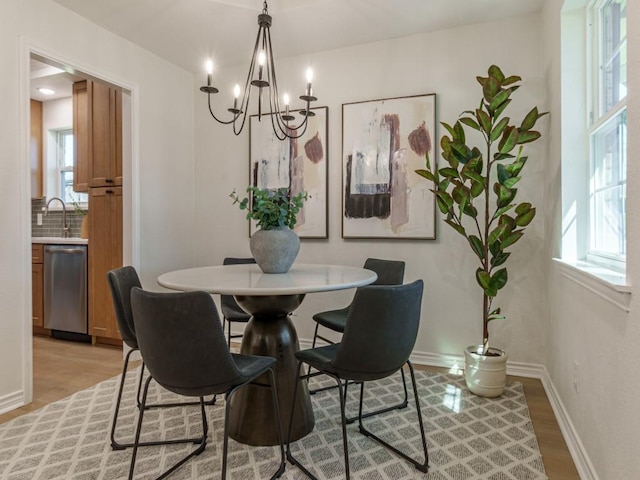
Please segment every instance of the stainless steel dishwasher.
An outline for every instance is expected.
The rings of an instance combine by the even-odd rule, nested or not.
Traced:
[[[44,327],[53,330],[52,335],[77,340],[85,340],[90,337],[85,337],[88,331],[87,316],[87,247],[83,245],[45,245],[44,250]]]

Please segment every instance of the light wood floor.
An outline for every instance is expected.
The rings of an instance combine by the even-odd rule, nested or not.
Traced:
[[[53,402],[119,374],[122,367],[122,354],[121,349],[39,337],[34,337],[34,399],[30,404],[0,416],[0,424]],[[536,379],[517,377],[508,377],[512,381],[518,381],[522,383],[547,474],[550,480],[580,480],[562,435],[541,382]],[[419,369],[437,371],[448,371],[440,368],[415,366]]]

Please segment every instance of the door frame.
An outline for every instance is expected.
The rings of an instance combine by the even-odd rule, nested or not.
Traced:
[[[21,228],[23,268],[23,285],[25,286],[23,304],[24,317],[22,332],[22,379],[23,395],[20,403],[17,407],[30,403],[33,397],[32,305],[31,296],[32,286],[31,271],[31,200],[29,148],[30,114],[29,104],[30,96],[30,59],[32,54],[42,57],[49,63],[70,69],[74,73],[92,80],[99,80],[121,87],[123,95],[123,263],[139,267],[140,255],[139,208],[139,86],[130,80],[116,75],[109,71],[99,70],[61,52],[54,51],[27,38],[20,36],[20,80],[19,85],[20,157],[22,161],[20,184],[23,193],[19,201],[19,210],[21,218],[30,220],[22,222]]]

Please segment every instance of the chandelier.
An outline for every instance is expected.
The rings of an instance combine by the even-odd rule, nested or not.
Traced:
[[[200,91],[207,94],[209,111],[212,117],[221,124],[232,124],[235,135],[239,135],[244,127],[253,86],[257,89],[258,119],[261,120],[263,115],[269,115],[275,135],[280,140],[287,138],[298,138],[305,133],[309,117],[315,115],[310,109],[310,103],[318,99],[313,96],[312,85],[312,69],[308,68],[306,74],[307,83],[305,93],[299,97],[304,103],[304,108],[299,111],[302,118],[297,125],[292,123],[296,117],[291,114],[289,106],[290,99],[288,94],[283,94],[282,103],[285,109],[281,107],[272,48],[270,32],[272,18],[268,13],[267,1],[264,1],[262,13],[258,15],[258,22],[259,28],[245,84],[244,90],[236,83],[234,90],[233,107],[227,109],[231,114],[231,120],[224,120],[216,116],[213,111],[211,97],[219,91],[216,87],[212,86],[213,63],[207,60],[207,85],[200,87]],[[263,108],[263,95],[265,89],[268,105],[268,113]]]

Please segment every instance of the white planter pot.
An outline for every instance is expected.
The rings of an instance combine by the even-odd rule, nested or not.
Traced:
[[[300,246],[300,241],[298,236],[293,231],[286,227],[281,227],[267,230],[260,229],[253,234],[250,239],[250,249],[253,256],[261,270],[265,273],[271,273],[275,274],[288,272],[298,254]]]
[[[479,396],[486,397],[495,397],[499,396],[503,393],[506,383],[506,367],[507,355],[504,351],[493,348],[489,348],[490,355],[480,355],[475,352],[482,347],[479,345],[474,345],[465,348],[465,368],[464,372],[466,385],[471,392]]]

